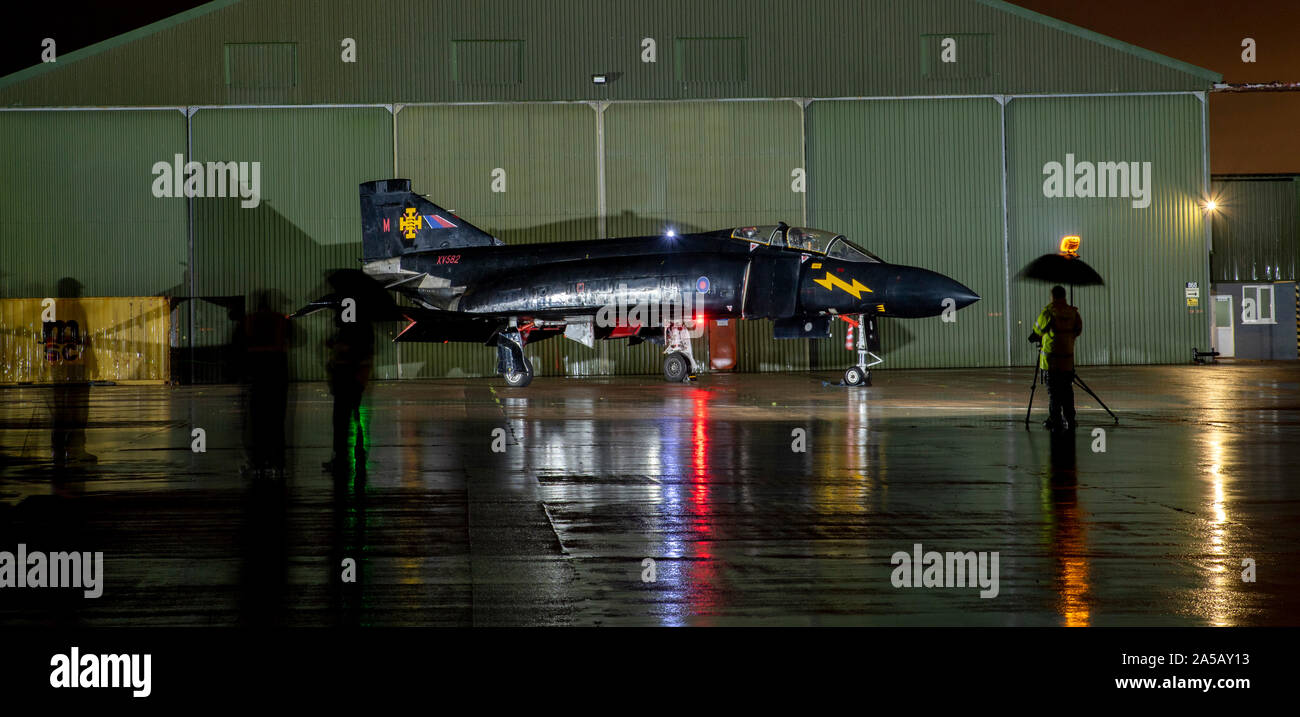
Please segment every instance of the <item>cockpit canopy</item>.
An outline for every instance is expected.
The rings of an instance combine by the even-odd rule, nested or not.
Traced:
[[[802,252],[820,254],[835,259],[846,261],[884,263],[879,257],[852,243],[843,235],[822,229],[795,227],[779,224],[735,228],[730,237],[734,239]]]

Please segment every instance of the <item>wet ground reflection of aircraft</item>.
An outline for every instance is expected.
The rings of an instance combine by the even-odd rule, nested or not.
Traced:
[[[409,179],[387,179],[360,184],[364,270],[384,287],[408,297],[417,306],[393,308],[408,324],[396,341],[475,342],[498,348],[498,370],[512,387],[530,383],[534,369],[523,353],[524,345],[561,335],[590,347],[598,340],[626,338],[633,344],[648,341],[664,346],[664,376],[671,381],[689,380],[697,369],[689,338],[700,321],[727,318],[772,318],[777,339],[828,338],[835,317],[933,317],[974,303],[980,297],[958,281],[926,269],[890,264],[832,231],[778,225],[731,228],[711,232],[534,244],[508,245],[412,191]],[[867,347],[859,343],[858,363],[845,371],[845,382],[854,386],[868,382]],[[297,316],[331,305],[322,300],[306,306]]]

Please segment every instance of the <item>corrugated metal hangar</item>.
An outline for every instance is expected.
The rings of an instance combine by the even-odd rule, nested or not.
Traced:
[[[1295,269],[1300,255],[1300,176],[1230,176],[1217,178],[1212,185],[1212,198],[1218,206],[1212,217],[1214,243],[1212,257],[1213,348],[1223,357],[1259,360],[1296,360],[1300,353],[1300,290]]]
[[[1094,364],[1184,362],[1193,346],[1210,346],[1211,317],[1186,289],[1210,286],[1206,93],[1219,75],[995,0],[646,3],[626,0],[344,3],[297,0],[219,1],[1,79],[0,297],[51,297],[60,278],[77,277],[87,296],[172,296],[172,346],[199,352],[227,341],[231,324],[221,299],[277,289],[288,306],[314,298],[326,269],[355,266],[360,253],[358,183],[386,177],[410,177],[416,190],[512,244],[699,230],[779,222],[837,230],[890,262],[923,266],[953,277],[984,297],[957,320],[884,321],[885,368],[1030,365],[1035,349],[1024,340],[1048,287],[1016,279],[1017,270],[1070,235],[1082,236],[1081,254],[1108,282],[1074,292],[1088,326],[1079,361]],[[260,162],[260,202],[246,208],[238,197],[157,198],[152,166],[180,162]],[[379,378],[492,374],[494,352],[475,345],[383,344],[375,364]],[[740,371],[844,368],[843,341],[774,341],[767,321],[745,321],[740,331]],[[658,373],[659,357],[648,347],[551,341],[532,348],[541,374]],[[293,363],[296,378],[322,378],[324,322],[305,322]]]

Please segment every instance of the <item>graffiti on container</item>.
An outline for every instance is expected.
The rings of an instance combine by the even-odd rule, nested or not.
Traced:
[[[75,320],[59,320],[50,322],[44,322],[42,332],[42,343],[44,344],[46,361],[50,363],[67,363],[80,361],[85,351],[85,343],[79,322]]]

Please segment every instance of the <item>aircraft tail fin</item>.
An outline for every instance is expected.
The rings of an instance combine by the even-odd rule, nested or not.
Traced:
[[[363,248],[363,261],[372,261],[417,252],[469,246],[489,246],[503,244],[499,240],[412,191],[410,179],[389,179],[366,182],[359,185]]]

